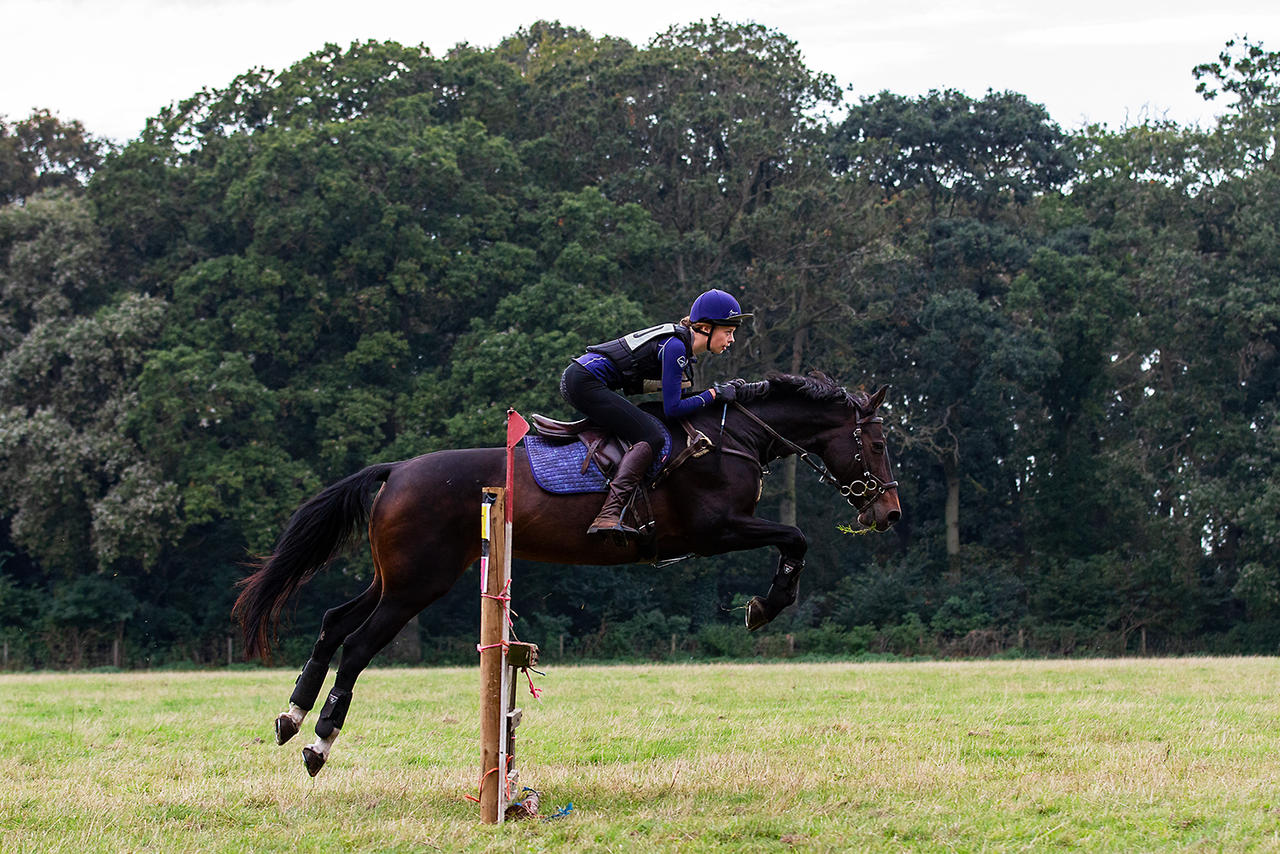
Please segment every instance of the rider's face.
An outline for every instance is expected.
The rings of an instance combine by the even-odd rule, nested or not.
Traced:
[[[723,354],[734,343],[735,329],[729,326],[716,326],[712,334],[709,343],[709,350],[717,355]]]

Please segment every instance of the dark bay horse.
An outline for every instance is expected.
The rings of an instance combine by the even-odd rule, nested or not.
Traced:
[[[315,728],[318,740],[303,750],[304,762],[313,776],[321,769],[346,718],[357,677],[413,616],[446,593],[480,554],[479,505],[481,488],[505,481],[505,449],[487,448],[435,452],[405,461],[373,465],[324,489],[294,512],[272,554],[256,562],[256,571],[245,579],[233,610],[244,631],[246,654],[269,656],[272,630],[284,605],[297,588],[356,539],[367,521],[375,572],[370,586],[354,599],[328,611],[310,657],[297,680],[288,708],[275,722],[277,744],[292,738],[319,696],[332,659],[341,645],[343,653],[333,688],[327,696]],[[900,508],[878,408],[886,392],[850,392],[816,371],[807,377],[771,374],[766,393],[750,403],[708,407],[695,415],[693,424],[716,443],[716,450],[678,466],[649,497],[656,530],[656,560],[775,546],[781,556],[768,594],[752,599],[747,608],[747,628],[758,629],[794,601],[808,541],[798,528],[754,517],[765,467],[772,460],[795,453],[848,498],[862,527],[885,532],[900,518]],[[513,556],[528,560],[569,564],[614,565],[640,562],[638,544],[594,539],[585,533],[603,498],[597,493],[560,495],[543,492],[533,479],[523,448],[516,448]],[[382,484],[370,508],[367,495]]]

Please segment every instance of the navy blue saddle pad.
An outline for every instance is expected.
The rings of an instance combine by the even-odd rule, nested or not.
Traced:
[[[549,440],[541,436],[530,434],[523,439],[535,480],[541,488],[549,492],[559,494],[601,492],[607,491],[607,481],[593,459],[583,472],[583,464],[586,459],[587,447],[579,440]],[[670,432],[664,429],[664,444],[662,453],[655,461],[649,473],[650,478],[655,476],[671,452],[672,442]]]

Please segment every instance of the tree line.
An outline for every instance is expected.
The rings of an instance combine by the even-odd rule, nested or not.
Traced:
[[[247,556],[268,551],[293,508],[324,485],[371,462],[502,441],[506,407],[569,417],[555,389],[561,368],[588,344],[680,316],[705,287],[729,289],[757,316],[735,348],[701,379],[821,369],[851,386],[892,385],[886,410],[905,520],[886,536],[847,535],[848,508],[791,461],[768,477],[760,513],[799,522],[812,541],[800,602],[759,637],[740,628],[742,602],[767,586],[773,556],[754,552],[655,568],[517,567],[522,634],[568,656],[1275,652],[1280,641],[1280,488],[1276,484],[1280,323],[1280,54],[1240,39],[1188,76],[1224,113],[1210,128],[1161,121],[1065,132],[1042,107],[1015,92],[878,94],[847,103],[833,78],[807,68],[796,43],[775,29],[717,19],[669,29],[644,46],[541,21],[486,49],[462,44],[443,56],[388,41],[325,47],[281,72],[258,68],[164,109],[123,147],[44,110],[0,125],[0,632],[8,667],[150,666],[225,661],[230,607]],[[409,657],[471,662],[478,609],[468,580],[411,627]],[[282,637],[286,657],[304,658],[323,611],[363,589],[373,568],[357,551],[311,581]]]

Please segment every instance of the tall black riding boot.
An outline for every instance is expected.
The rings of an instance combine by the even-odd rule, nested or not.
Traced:
[[[623,524],[621,519],[623,511],[632,493],[640,484],[652,464],[654,451],[648,442],[638,442],[629,449],[618,464],[617,472],[611,482],[608,494],[602,508],[588,530],[588,534],[613,533],[628,535],[636,535],[638,531]]]

